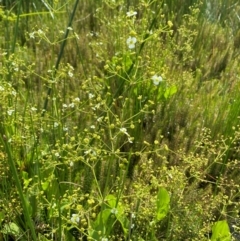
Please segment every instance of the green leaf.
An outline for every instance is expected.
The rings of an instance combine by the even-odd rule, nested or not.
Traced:
[[[160,188],[157,195],[157,213],[156,220],[159,221],[163,219],[167,214],[169,210],[170,202],[170,197],[166,189],[164,188]]]
[[[107,202],[111,208],[115,208],[116,204],[116,197],[110,194],[111,195],[106,196],[106,198],[105,198]]]
[[[128,231],[129,226],[129,222],[124,213],[124,207],[122,203],[120,202],[117,204],[117,202],[116,198],[112,195],[108,195],[106,198],[107,201],[109,205],[113,210],[116,207],[116,214],[115,213],[116,218],[119,222],[120,223],[125,234],[126,235]],[[117,205],[117,208],[116,205],[116,203]]]
[[[212,228],[212,234],[211,241],[231,241],[231,236],[228,224],[226,220],[221,220],[223,221],[219,221],[215,222]]]
[[[24,197],[26,201],[26,207],[29,214],[31,216],[33,212],[33,208],[28,196],[26,195],[24,195]]]
[[[102,210],[98,215],[96,220],[93,225],[94,228],[97,229],[102,230],[105,224],[106,224],[111,213],[111,210],[109,209],[104,209],[106,210]]]
[[[98,214],[97,219],[93,222],[92,226],[94,230],[90,233],[91,238],[93,238],[99,241],[100,236],[103,235],[103,234],[107,236],[110,234],[117,220],[120,224],[125,235],[127,235],[128,230],[129,226],[129,222],[124,213],[124,207],[121,202],[116,203],[118,202],[117,201],[116,197],[112,195],[108,195],[105,199],[107,203],[106,209],[104,209]],[[115,209],[115,214],[111,212]],[[99,231],[101,235],[99,236]]]
[[[1,211],[0,214],[0,226],[1,224],[4,220],[5,216],[4,212]]]
[[[15,223],[11,222],[12,223],[5,224],[4,227],[1,232],[5,234],[9,234],[13,235],[18,236],[21,234],[21,231],[19,227]]]
[[[46,191],[47,190],[49,186],[49,182],[47,181],[43,182],[41,184],[43,190]]]
[[[23,180],[24,188],[27,188],[32,180],[32,179],[28,177],[28,173],[24,171],[22,171],[22,176]]]
[[[166,90],[164,94],[165,99],[167,99],[174,95],[177,91],[177,87],[174,85],[170,87],[166,89]]]
[[[97,218],[92,224],[93,230],[89,230],[89,236],[94,240],[100,240],[100,238],[102,235],[106,235],[107,237],[111,231],[112,226],[115,220],[115,219],[111,218],[111,209],[104,209],[106,210],[102,210],[98,215]]]
[[[133,63],[130,55],[128,54],[127,53],[124,57],[125,69],[126,71],[130,68]]]

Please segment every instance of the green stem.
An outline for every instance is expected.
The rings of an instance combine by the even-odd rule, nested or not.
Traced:
[[[55,66],[55,68],[53,76],[54,78],[59,67],[60,62],[62,58],[64,50],[67,40],[74,16],[79,2],[79,0],[76,0],[73,10],[70,16],[69,22],[63,39],[65,39],[64,40],[61,45],[57,60]],[[47,110],[49,96],[50,96],[52,92],[52,88],[50,87],[48,87],[47,96],[45,100],[43,110]],[[42,112],[42,118],[45,114],[45,111]]]
[[[33,241],[37,241],[37,237],[35,231],[34,225],[32,221],[31,216],[28,210],[28,205],[24,195],[20,180],[18,174],[14,161],[11,148],[8,142],[9,139],[5,130],[3,126],[1,124],[1,132],[0,139],[2,143],[5,148],[8,157],[8,161],[10,168],[11,172],[15,181],[18,192],[22,205],[22,206],[24,213],[24,218],[26,222],[28,227],[30,228],[31,234]]]
[[[14,31],[14,36],[13,41],[12,48],[11,52],[14,53],[17,39],[18,31],[19,22],[20,16],[20,8],[22,1],[20,0],[17,2],[17,18]]]

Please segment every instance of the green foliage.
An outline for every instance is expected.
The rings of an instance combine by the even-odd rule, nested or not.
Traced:
[[[240,138],[239,123],[239,14],[240,7],[238,1],[192,1],[142,0],[43,1],[3,0],[0,9],[1,33],[0,46],[0,240],[102,240],[162,240],[166,241],[193,240],[231,240],[228,223],[239,218],[239,160],[240,156],[239,143]]]
[[[92,226],[93,230],[94,231],[90,232],[90,237],[96,240],[100,240],[101,238],[108,237],[114,229],[114,226],[118,221],[121,226],[123,232],[126,237],[127,237],[129,225],[129,221],[125,215],[125,210],[123,204],[121,204],[113,195],[109,195],[105,197],[107,204],[107,206],[105,203],[101,210],[96,219],[93,223]]]
[[[211,241],[215,241],[219,240],[224,241],[230,241],[231,239],[230,231],[229,228],[228,224],[226,220],[222,220],[224,221],[218,221],[215,223],[214,224],[212,228],[212,234]]]
[[[156,219],[157,221],[161,221],[167,214],[169,210],[170,201],[170,197],[166,189],[162,188],[160,188],[157,195],[157,211]]]

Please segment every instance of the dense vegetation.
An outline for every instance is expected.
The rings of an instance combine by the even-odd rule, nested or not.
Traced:
[[[240,131],[239,127],[240,107],[240,6],[239,0],[131,0],[28,0],[1,0],[0,5],[0,221],[0,240],[41,241],[106,240],[152,241],[156,240],[173,241],[189,240],[194,241],[221,241],[240,240],[239,222],[240,192]]]

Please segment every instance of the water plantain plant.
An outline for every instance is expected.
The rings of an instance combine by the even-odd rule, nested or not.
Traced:
[[[172,241],[187,240],[237,240],[239,227],[239,109],[239,47],[238,43],[239,5],[236,1],[186,1],[184,5],[181,1],[147,0],[43,1],[4,0],[0,2],[0,29],[3,34],[0,41],[0,240],[38,240],[42,241],[59,240],[129,240],[151,241],[158,240]]]

